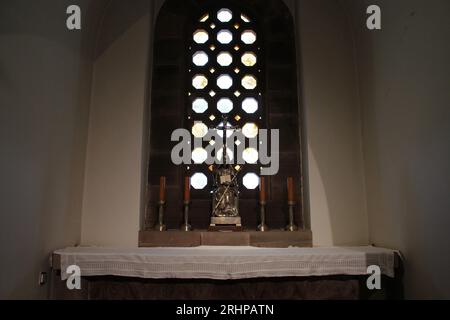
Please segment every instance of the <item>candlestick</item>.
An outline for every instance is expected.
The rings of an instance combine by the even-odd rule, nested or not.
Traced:
[[[289,202],[294,202],[294,190],[293,179],[292,177],[288,177],[287,181],[288,199]]]
[[[161,176],[160,179],[160,187],[159,200],[160,202],[164,202],[165,200],[166,182],[166,178],[165,176]]]
[[[189,223],[189,206],[190,202],[189,201],[185,201],[184,204],[184,222],[181,227],[181,230],[187,232],[192,230],[192,227]]]
[[[265,177],[260,177],[260,202],[264,202],[266,201],[265,186]]]
[[[189,223],[189,215],[190,195],[190,177],[185,177],[184,190],[184,222],[181,227],[182,232],[183,231],[191,231],[192,229],[191,225]]]
[[[190,177],[186,176],[185,178],[184,189],[184,201],[190,202]]]
[[[158,222],[155,227],[155,230],[162,231],[166,231],[166,226],[164,223],[164,209],[165,201],[159,201],[158,204],[159,207]]]
[[[165,197],[166,181],[166,177],[162,176],[160,178],[160,189],[158,207],[159,207],[158,216],[158,222],[155,227],[156,230],[161,231],[165,231],[166,227],[164,223],[164,215]]]
[[[287,181],[288,197],[288,210],[289,216],[288,225],[286,226],[286,230],[289,231],[297,231],[298,229],[297,225],[295,224],[294,217],[294,208],[295,204],[294,195],[294,188],[293,179],[292,177],[288,177]]]
[[[265,223],[265,208],[266,204],[265,187],[265,179],[264,177],[260,177],[260,225],[258,225],[257,230],[261,232],[265,232],[269,230],[268,226]]]
[[[286,225],[286,230],[289,231],[297,231],[298,229],[298,228],[294,221],[294,207],[295,203],[292,203],[292,202],[288,204],[289,210],[289,221],[287,227]]]

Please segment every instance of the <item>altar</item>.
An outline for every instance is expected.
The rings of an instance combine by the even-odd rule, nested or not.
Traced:
[[[134,248],[128,249],[89,247],[75,247],[55,251],[52,257],[53,275],[53,298],[62,299],[68,298],[87,299],[347,299],[382,298],[401,298],[401,261],[396,251],[369,246],[359,247],[303,248],[298,247],[280,248],[260,248],[248,246],[200,246],[191,248]],[[73,264],[80,268],[83,281],[81,290],[69,290],[64,286],[68,277],[66,270]],[[382,290],[369,290],[366,286],[366,281],[369,275],[367,270],[373,264],[380,268],[382,280]]]

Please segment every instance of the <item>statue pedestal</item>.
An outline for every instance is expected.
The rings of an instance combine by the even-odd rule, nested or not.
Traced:
[[[239,217],[211,217],[211,222],[208,231],[242,231],[241,217],[237,216]]]

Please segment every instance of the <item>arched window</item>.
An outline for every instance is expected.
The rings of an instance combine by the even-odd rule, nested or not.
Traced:
[[[203,137],[207,129],[228,126],[235,128],[242,132],[245,140],[256,137],[260,128],[266,128],[264,108],[261,88],[264,88],[264,77],[262,41],[259,33],[257,21],[240,7],[236,6],[230,7],[212,6],[204,9],[193,21],[191,39],[188,44],[187,53],[188,64],[187,77],[187,127],[192,133],[193,137]],[[258,146],[250,146],[248,141],[236,140],[233,146],[227,146],[227,155],[235,164],[236,169],[240,171],[238,182],[242,188],[254,192],[240,193],[253,198],[259,183],[259,167]],[[207,154],[204,146],[193,149],[192,157],[193,164],[187,167],[187,173],[191,178],[193,200],[200,200],[210,197],[210,192],[204,192],[212,190],[212,166],[205,165]],[[221,149],[216,155],[217,161],[224,161],[223,151]],[[238,152],[242,152],[242,157],[246,164],[237,164]],[[215,144],[214,140],[204,142],[204,144]],[[229,129],[227,135],[233,132]],[[219,131],[219,135],[224,135]]]
[[[251,133],[255,128],[280,130],[280,171],[267,181],[267,224],[273,229],[285,227],[287,206],[286,195],[286,177],[294,177],[297,198],[296,221],[302,227],[304,219],[303,200],[301,120],[299,116],[299,98],[297,86],[297,70],[294,23],[292,16],[282,0],[257,1],[253,0],[166,0],[157,17],[153,39],[153,53],[149,64],[152,68],[149,115],[150,119],[147,198],[145,228],[150,228],[156,222],[159,181],[159,176],[166,176],[167,196],[165,216],[165,223],[169,229],[178,229],[182,222],[183,190],[184,177],[189,174],[192,178],[190,219],[194,229],[207,229],[210,221],[212,197],[212,175],[207,165],[202,163],[206,154],[201,150],[194,151],[193,158],[198,163],[190,165],[173,165],[170,156],[172,147],[177,143],[171,143],[171,133],[178,128],[192,129],[195,124],[202,122],[193,131],[198,134],[223,122],[222,116],[226,116],[229,123]],[[247,163],[238,177],[240,186],[239,208],[243,226],[251,230],[257,227],[258,205],[258,179],[260,171],[260,163]],[[255,152],[248,150],[245,156],[250,162],[255,158]]]

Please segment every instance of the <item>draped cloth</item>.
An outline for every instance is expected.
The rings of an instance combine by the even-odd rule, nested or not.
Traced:
[[[83,277],[99,276],[114,276],[151,279],[200,279],[229,280],[259,278],[275,278],[343,275],[367,275],[367,267],[373,265],[379,266],[381,273],[393,279],[395,267],[395,251],[393,250],[368,246],[360,247],[272,248],[238,247],[202,246],[190,248],[129,248],[71,247],[53,252],[60,257],[60,266],[53,266],[61,270],[61,277],[63,281],[69,276],[66,272],[68,266],[73,265],[79,266]]]

